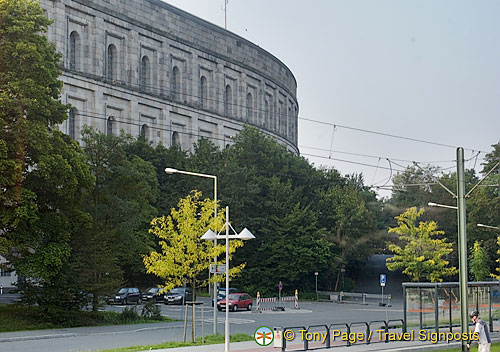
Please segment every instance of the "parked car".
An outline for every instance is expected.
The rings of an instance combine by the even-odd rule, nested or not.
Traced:
[[[250,311],[252,309],[253,299],[249,294],[245,293],[230,293],[228,297],[229,305],[229,309],[235,312],[239,309],[246,309]],[[226,299],[224,298],[217,303],[217,309],[220,311],[226,308]]]
[[[130,303],[142,303],[142,300],[140,290],[137,288],[121,288],[112,299],[112,303],[117,303],[126,305]]]
[[[162,288],[155,287],[151,287],[146,290],[146,291],[142,293],[142,300],[145,301],[153,300],[156,302],[163,302],[165,297],[165,294],[160,292]]]
[[[226,294],[226,288],[224,287],[218,289],[217,298],[217,302],[225,298]],[[239,293],[240,291],[239,289],[235,288],[229,288],[229,294],[234,293]]]
[[[179,304],[184,305],[186,301],[192,301],[193,299],[193,292],[192,288],[188,287],[178,287],[171,290],[171,291],[167,293],[164,300],[164,304]]]

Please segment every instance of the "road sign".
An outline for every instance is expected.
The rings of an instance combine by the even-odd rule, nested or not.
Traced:
[[[385,286],[386,282],[386,275],[384,274],[380,274],[380,286],[383,287]]]
[[[281,291],[283,287],[281,280],[279,283],[279,290]]]
[[[210,265],[210,273],[213,274],[225,274],[226,270],[226,266],[224,265]]]

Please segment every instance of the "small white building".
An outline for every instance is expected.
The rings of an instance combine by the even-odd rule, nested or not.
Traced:
[[[0,292],[4,294],[16,288],[16,284],[18,279],[18,277],[15,271],[10,270],[9,268],[4,265],[8,261],[2,256],[0,256]]]

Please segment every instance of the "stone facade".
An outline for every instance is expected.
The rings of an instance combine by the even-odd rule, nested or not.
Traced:
[[[46,16],[54,22],[47,35],[62,55],[63,102],[73,105],[68,120],[59,128],[80,141],[82,126],[89,125],[107,133],[117,134],[123,131],[135,136],[142,134],[154,144],[161,143],[168,147],[177,143],[185,150],[191,150],[193,143],[202,137],[208,138],[221,148],[230,145],[233,137],[247,124],[255,126],[274,138],[292,152],[297,153],[298,104],[296,97],[297,82],[290,70],[278,59],[256,45],[230,32],[159,0],[39,0]]]

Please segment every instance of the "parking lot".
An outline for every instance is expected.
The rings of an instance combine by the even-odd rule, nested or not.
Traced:
[[[183,331],[185,306],[159,304],[162,314],[178,321],[167,323],[143,324],[135,325],[94,327],[8,333],[0,333],[0,350],[19,351],[35,350],[41,352],[91,351],[108,348],[147,344],[155,344],[167,341],[183,341]],[[391,319],[402,319],[402,313],[401,304],[396,302],[392,307],[379,307],[378,305],[342,304],[326,302],[299,302],[299,310],[289,309],[282,311],[266,311],[262,313],[256,313],[255,308],[251,311],[229,312],[231,328],[231,333],[241,332],[251,334],[260,326],[278,327],[305,326],[320,324],[345,323]],[[209,298],[200,298],[199,301],[203,302],[204,320],[204,334],[211,334],[213,330],[213,310]],[[225,312],[217,312],[217,327],[220,335],[224,330]],[[106,310],[120,311],[133,305],[107,305]],[[197,335],[201,335],[201,308],[197,308]],[[188,336],[190,336],[191,312],[188,313]],[[137,305],[138,312],[140,312],[142,305]]]

